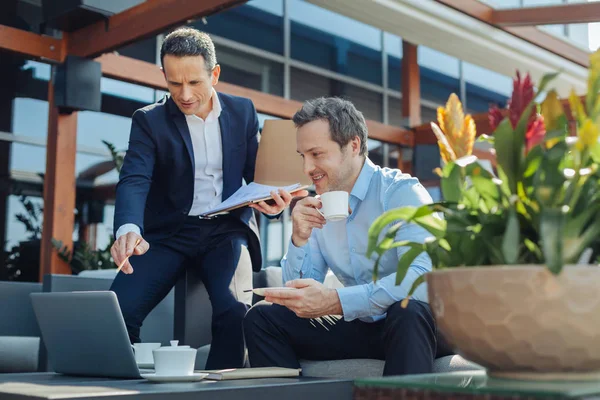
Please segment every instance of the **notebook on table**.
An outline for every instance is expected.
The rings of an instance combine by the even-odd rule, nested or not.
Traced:
[[[224,380],[245,379],[262,378],[285,377],[296,377],[300,375],[301,369],[274,367],[259,367],[255,368],[243,368],[235,369],[213,370],[194,371],[197,372],[210,374],[204,379],[217,380]]]

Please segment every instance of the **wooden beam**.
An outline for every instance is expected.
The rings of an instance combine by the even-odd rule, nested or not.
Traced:
[[[589,67],[589,53],[566,41],[556,37],[549,33],[540,30],[534,27],[504,27],[494,24],[493,18],[494,8],[476,0],[435,0],[439,3],[447,6],[479,20],[503,30],[517,37],[584,67]]]
[[[115,79],[163,90],[168,90],[162,73],[157,65],[147,62],[111,53],[102,55],[94,60],[101,63],[103,76]],[[286,119],[291,119],[295,112],[301,108],[302,103],[297,101],[285,99],[281,97],[220,81],[216,86],[217,91],[228,94],[250,98],[253,102],[258,112]],[[413,133],[409,130],[383,124],[377,121],[367,120],[370,138],[386,142],[409,146],[413,146]]]
[[[415,126],[421,124],[421,105],[420,82],[420,73],[418,61],[418,46],[402,40],[403,51],[401,69],[402,110],[402,114],[404,118],[408,118],[409,126]]]
[[[213,14],[234,6],[244,3],[248,0],[148,0],[136,6],[110,17],[107,21],[100,21],[71,33],[68,49],[69,54],[85,57],[95,57],[112,50],[165,31],[175,26],[184,24],[193,19]]]
[[[51,79],[48,88],[48,98],[49,108],[46,168],[44,182],[44,220],[41,245],[40,270],[40,282],[45,274],[72,274],[70,266],[59,258],[57,253],[52,244],[52,239],[60,240],[71,250],[73,246],[74,213],[76,192],[75,179],[76,141],[77,135],[77,113],[67,114],[60,114],[54,102],[54,87]]]
[[[48,36],[37,34],[19,29],[14,28],[4,25],[0,25],[0,50],[5,50],[33,58],[55,63],[63,62],[64,57],[62,41]]]
[[[506,9],[497,9],[493,10],[491,20],[493,24],[503,26],[533,26],[542,25],[565,24],[590,23],[600,21],[600,3],[580,3],[578,4],[567,4],[548,6]]]

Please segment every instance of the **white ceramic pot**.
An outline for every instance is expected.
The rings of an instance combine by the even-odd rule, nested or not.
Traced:
[[[577,380],[600,379],[600,267],[590,266],[566,266],[558,277],[554,275],[543,266],[523,265],[515,266],[452,268],[431,272],[426,277],[430,304],[439,328],[449,342],[460,355],[487,368],[490,375],[500,377],[528,379],[554,379]]]

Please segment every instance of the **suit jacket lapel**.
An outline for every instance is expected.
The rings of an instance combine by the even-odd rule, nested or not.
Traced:
[[[224,103],[220,98],[221,110],[219,121],[222,145],[223,175],[223,186],[222,199],[224,200],[232,194],[228,184],[229,182],[228,177],[229,179],[231,164],[231,152],[233,144],[230,129],[230,118]]]
[[[177,107],[173,101],[169,96],[169,108],[176,126],[184,142],[189,155],[192,167],[192,171],[195,171],[195,162],[193,150],[193,146],[191,140],[191,136],[187,122],[184,115]]]

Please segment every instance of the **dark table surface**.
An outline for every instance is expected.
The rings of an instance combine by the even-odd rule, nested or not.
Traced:
[[[26,374],[0,374],[0,400],[50,399],[122,399],[139,400],[168,398],[175,400],[197,399],[200,395],[203,400],[234,400],[243,399],[280,400],[284,399],[313,400],[352,399],[352,381],[301,377],[289,378],[274,378],[215,381],[204,380],[199,382],[173,383],[155,383],[144,380],[118,380],[107,378],[74,377],[51,373],[28,373]]]

